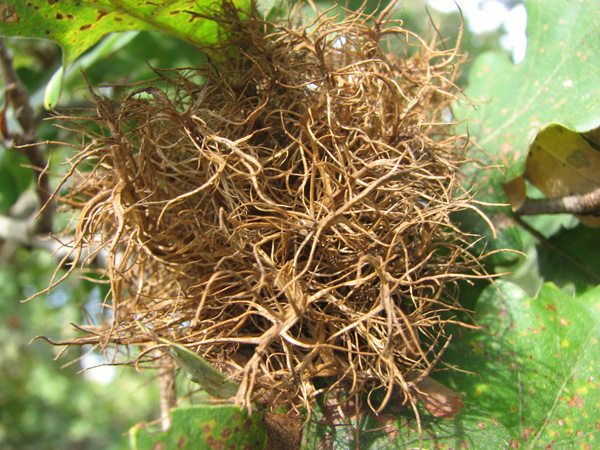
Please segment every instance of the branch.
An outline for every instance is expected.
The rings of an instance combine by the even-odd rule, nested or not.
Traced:
[[[13,244],[31,248],[39,248],[48,251],[56,260],[65,264],[71,264],[78,262],[85,261],[87,266],[98,268],[105,268],[108,260],[108,251],[104,249],[97,250],[93,253],[86,247],[82,248],[79,261],[75,261],[75,255],[72,251],[72,248],[48,236],[35,233],[35,222],[33,218],[27,219],[16,218],[4,215],[0,215],[0,239]]]
[[[50,198],[49,176],[46,170],[48,164],[43,151],[43,146],[38,145],[39,140],[36,131],[36,123],[34,111],[30,104],[30,99],[24,87],[15,73],[12,59],[7,50],[3,39],[0,38],[0,70],[4,82],[5,96],[8,106],[13,109],[15,117],[21,127],[21,131],[16,133],[9,133],[3,128],[2,133],[15,149],[23,152],[30,161],[33,168],[39,172],[37,188],[37,196],[31,191],[22,192],[17,202],[10,208],[8,215],[0,215],[0,240],[27,247],[44,249],[51,253],[57,260],[67,264],[72,264],[76,262],[71,248],[62,244],[49,236],[52,231],[53,219],[53,208],[46,204]],[[90,249],[84,248],[79,259],[95,267],[105,267],[108,260],[107,250],[101,249],[90,255]],[[47,205],[44,209],[37,213],[41,205]],[[3,109],[0,114],[5,114]]]
[[[176,406],[175,385],[174,368],[172,362],[166,358],[163,358],[164,354],[158,350],[154,350],[158,359],[162,357],[162,362],[158,370],[158,375],[160,394],[161,424],[162,431],[167,431],[171,425],[171,409]]]
[[[64,244],[44,233],[38,232],[36,215],[40,205],[36,193],[31,190],[27,190],[21,194],[19,198],[9,210],[7,215],[0,215],[0,241],[5,241],[13,246],[22,246],[30,248],[41,248],[52,254],[56,260],[64,264],[73,264],[77,262],[85,262],[88,267],[105,268],[108,260],[108,249],[91,246],[85,246],[81,248],[81,253],[78,261],[73,251],[73,247],[68,244]]]
[[[552,197],[540,199],[535,199],[527,198],[523,204],[514,213],[519,216],[526,215],[555,214],[568,213],[582,215],[595,215],[600,214],[600,187],[588,193],[561,197]]]
[[[33,236],[31,224],[29,220],[16,219],[11,217],[0,215],[0,240],[6,240],[21,245],[27,246],[31,245]]]
[[[14,148],[22,150],[34,168],[40,172],[38,179],[37,189],[41,204],[45,205],[50,196],[48,175],[45,171],[47,164],[42,148],[36,145],[39,141],[35,128],[36,124],[34,112],[30,105],[29,97],[24,87],[18,78],[14,70],[12,59],[8,53],[3,39],[0,39],[0,70],[4,82],[5,96],[8,106],[12,108],[15,117],[23,130],[19,133],[12,133],[5,137],[13,140]],[[40,214],[39,219],[36,224],[36,230],[43,233],[50,233],[52,229],[52,207],[46,207]]]

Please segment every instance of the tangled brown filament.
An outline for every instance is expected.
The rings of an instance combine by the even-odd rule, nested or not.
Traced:
[[[76,343],[153,345],[156,335],[194,350],[240,384],[237,401],[246,406],[260,399],[274,405],[311,405],[317,392],[313,381],[326,377],[330,392],[340,388],[351,394],[382,387],[387,394],[375,410],[384,406],[394,387],[411,399],[415,382],[429,372],[446,340],[444,325],[460,307],[456,298],[455,280],[487,276],[468,249],[474,239],[462,233],[449,217],[453,212],[474,207],[468,194],[460,189],[456,174],[464,160],[465,136],[455,136],[446,115],[457,90],[453,84],[461,61],[455,50],[442,50],[402,28],[398,23],[356,13],[343,20],[322,16],[303,26],[268,24],[254,18],[237,23],[227,47],[205,68],[161,71],[154,85],[134,91],[118,102],[96,97],[98,116],[85,119],[95,124],[79,127],[85,145],[72,162],[69,187],[60,200],[81,213],[75,228],[74,251],[106,249],[110,257],[106,272],[111,284],[112,323],[88,328],[90,334]]]

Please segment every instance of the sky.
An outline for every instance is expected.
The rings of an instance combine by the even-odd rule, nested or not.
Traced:
[[[523,60],[526,50],[526,37],[525,32],[527,17],[525,6],[521,3],[511,8],[507,7],[503,2],[496,0],[427,0],[430,6],[442,12],[448,12],[455,11],[458,4],[467,19],[469,28],[474,34],[494,30],[502,26],[505,33],[501,39],[501,45],[513,54],[513,62],[518,63]]]

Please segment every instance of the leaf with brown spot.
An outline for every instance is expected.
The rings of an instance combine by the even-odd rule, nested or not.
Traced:
[[[594,0],[585,0],[574,2],[570,0],[527,0],[525,4],[528,14],[527,37],[527,51],[525,59],[517,65],[512,64],[503,53],[485,53],[476,59],[470,73],[468,87],[464,93],[478,102],[475,109],[469,104],[465,104],[463,109],[456,108],[456,115],[470,119],[467,123],[470,134],[490,157],[489,163],[502,165],[502,172],[496,170],[481,188],[487,192],[486,199],[501,201],[505,200],[498,188],[505,182],[524,173],[528,149],[538,133],[551,124],[560,124],[579,133],[597,128],[600,123],[600,102],[594,101],[598,88],[595,72],[600,60],[600,42],[597,38],[597,18],[600,13],[600,4]],[[497,189],[487,191],[489,185]],[[480,153],[476,156],[480,159],[484,156]]]
[[[7,36],[50,38],[60,44],[64,51],[63,60],[67,66],[86,50],[99,41],[101,37],[111,32],[130,30],[146,30],[161,31],[195,44],[205,44],[218,41],[221,31],[215,22],[204,19],[202,15],[216,6],[214,0],[200,0],[192,2],[185,0],[175,0],[167,2],[128,0],[64,0],[58,1],[36,0],[27,1],[19,0],[6,0],[0,4],[0,35]],[[247,9],[250,2],[246,0],[238,0],[233,2],[238,8]]]
[[[267,441],[264,416],[259,413],[254,413],[249,418],[247,410],[231,405],[220,405],[203,404],[195,406],[175,408],[171,410],[172,418],[171,428],[165,432],[153,432],[144,424],[135,425],[129,432],[131,450],[141,450],[157,448],[161,446],[166,449],[193,450],[200,448],[208,448],[236,449],[250,448],[258,450],[265,450]],[[233,429],[243,430],[246,426],[245,432],[229,432]]]
[[[199,46],[203,46],[222,40],[225,33],[216,22],[204,18],[203,14],[215,9],[220,3],[213,0],[172,0],[168,2],[156,2],[145,0],[63,0],[59,1],[37,0],[6,0],[0,3],[0,36],[13,36],[52,39],[63,48],[63,70],[74,62],[76,58],[95,44],[108,33],[131,30],[143,30],[160,31]],[[231,0],[236,7],[242,10],[249,10],[251,0]],[[57,97],[46,100],[46,105],[55,104]]]
[[[545,284],[535,298],[530,298],[518,286],[500,281],[497,286],[491,286],[483,292],[476,309],[482,329],[465,332],[463,339],[454,339],[444,356],[446,363],[474,373],[474,375],[449,371],[439,374],[443,381],[464,394],[463,401],[468,405],[477,404],[494,414],[509,431],[521,448],[544,448],[549,445],[559,448],[572,448],[574,435],[579,446],[595,448],[599,432],[595,428],[600,397],[600,365],[597,358],[600,353],[600,286],[577,297],[568,296],[551,284]]]

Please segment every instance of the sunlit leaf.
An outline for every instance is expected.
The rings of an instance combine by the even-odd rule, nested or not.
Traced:
[[[0,35],[51,39],[60,44],[64,52],[64,62],[67,66],[86,50],[99,41],[101,37],[110,32],[132,30],[146,30],[161,31],[195,44],[204,44],[216,41],[223,32],[215,21],[205,20],[202,16],[222,3],[214,0],[174,0],[167,2],[159,2],[131,0],[6,0],[0,3]],[[239,0],[232,3],[241,8],[247,8],[250,2],[246,0]]]
[[[72,64],[80,55],[99,41],[102,37],[111,32],[134,30],[144,30],[161,31],[196,45],[202,46],[219,41],[227,31],[220,28],[218,23],[205,18],[206,13],[218,11],[222,2],[215,0],[174,0],[167,2],[128,0],[6,0],[0,3],[0,35],[52,39],[63,48],[63,65],[46,97],[46,106],[57,100],[60,88],[62,72]],[[232,4],[241,9],[247,10],[250,4],[250,0],[232,0]]]
[[[478,199],[492,202],[509,203],[502,189],[504,183],[523,174],[529,148],[539,131],[551,124],[559,124],[578,132],[592,130],[600,125],[600,102],[595,101],[598,91],[596,69],[600,63],[600,41],[597,37],[597,19],[600,12],[600,4],[593,0],[572,1],[568,0],[526,0],[525,5],[528,13],[526,58],[516,66],[503,54],[495,52],[485,53],[476,59],[471,69],[466,95],[474,100],[473,104],[465,102],[453,110],[458,119],[468,118],[464,125],[470,136],[484,151],[473,151],[472,156],[484,164],[500,168],[482,171],[475,168],[468,173],[469,179],[478,189]],[[520,243],[514,236],[514,226],[509,208],[487,210],[501,235],[506,234],[502,241],[516,246]],[[501,246],[489,240],[488,249]]]
[[[199,355],[184,347],[157,336],[147,327],[139,321],[138,326],[146,333],[152,335],[156,340],[168,345],[170,353],[174,360],[184,371],[187,377],[192,381],[200,385],[211,397],[221,399],[228,399],[236,395],[240,385],[228,379],[220,372],[203,358]]]
[[[553,125],[540,132],[531,147],[525,170],[525,177],[548,197],[569,195],[588,192],[600,186],[600,152],[596,151],[580,134],[569,130],[561,126]]]
[[[99,59],[108,57],[111,52],[117,51],[136,37],[138,31],[130,31],[112,35],[103,40],[91,50],[72,64],[66,71],[64,64],[56,71],[46,86],[44,105],[46,109],[50,109],[53,105],[57,105],[62,89],[64,79],[74,72],[81,77],[81,70],[87,71],[88,67]]]
[[[130,448],[134,450],[157,449],[166,450],[225,449],[238,450],[252,449],[260,450],[266,448],[266,435],[263,415],[255,413],[249,418],[247,410],[231,405],[198,405],[191,407],[175,408],[171,410],[172,425],[168,431],[160,433],[149,432],[143,424],[137,425],[130,430]]]
[[[600,9],[598,2],[587,0],[580,1],[558,0],[550,2],[541,0],[528,0],[526,4],[528,15],[526,58],[519,64],[514,66],[502,53],[486,53],[477,58],[472,68],[466,94],[478,102],[475,109],[469,108],[456,112],[460,115],[468,114],[470,134],[491,158],[490,162],[503,165],[504,177],[499,171],[484,180],[483,191],[488,186],[497,187],[504,182],[523,173],[529,147],[539,131],[553,123],[560,124],[575,131],[587,131],[600,126],[600,103],[596,101],[598,87],[595,72],[600,60],[600,42],[597,38],[597,19]],[[503,200],[501,191],[496,189],[487,191],[489,199]]]
[[[524,175],[526,179],[543,192],[546,197],[557,197],[588,193],[600,187],[600,152],[593,148],[591,143],[580,134],[558,125],[552,125],[540,132],[531,147],[527,160]],[[592,216],[588,217],[580,216],[581,221],[589,225],[600,225],[600,220]]]
[[[539,133],[531,146],[526,163],[524,174],[510,181],[504,185],[504,191],[508,196],[514,211],[518,210],[524,202],[527,196],[526,180],[536,187],[547,197],[559,197],[586,194],[600,187],[600,153],[594,146],[596,145],[582,134],[570,130],[559,125],[551,125]],[[581,215],[577,217],[586,225],[593,226],[600,226],[600,218],[590,215],[585,216]]]
[[[447,382],[466,395],[463,399],[466,405],[478,404],[495,415],[509,431],[513,448],[595,448],[600,437],[598,426],[597,412],[600,407],[600,365],[597,358],[600,353],[600,286],[575,299],[566,295],[552,284],[545,284],[535,298],[530,298],[516,285],[500,282],[498,291],[493,286],[484,291],[477,308],[483,329],[479,331],[465,332],[462,338],[456,338],[446,354],[446,361],[474,374],[447,372]]]

